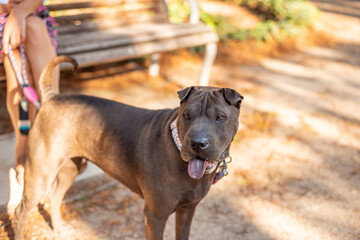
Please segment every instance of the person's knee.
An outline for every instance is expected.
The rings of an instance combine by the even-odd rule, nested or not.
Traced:
[[[26,31],[26,43],[27,45],[31,45],[33,47],[44,47],[43,43],[44,44],[47,41],[48,35],[45,23],[44,22],[41,18],[34,16],[30,16],[27,18]]]

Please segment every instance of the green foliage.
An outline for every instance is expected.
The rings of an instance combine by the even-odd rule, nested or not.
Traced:
[[[258,41],[266,41],[270,39],[274,39],[277,41],[281,41],[284,37],[296,34],[300,28],[308,27],[317,17],[319,13],[318,9],[314,5],[307,1],[303,0],[222,0],[236,4],[245,6],[258,12],[262,21],[253,29],[244,29],[236,31],[236,34],[232,34],[228,39],[239,40],[239,41],[244,40],[244,35]]]
[[[186,22],[190,15],[190,9],[189,5],[187,1],[177,0],[172,0],[168,2],[167,7],[168,5],[168,10],[169,20],[174,23],[179,23]]]
[[[252,29],[240,29],[226,21],[222,16],[214,16],[203,11],[200,11],[200,19],[209,26],[216,30],[220,37],[221,41],[233,40],[242,41],[249,39],[254,39],[257,41],[266,41],[273,39],[280,42],[284,37],[296,34],[300,29],[309,26],[319,14],[318,9],[312,4],[305,0],[222,0],[230,3],[244,6],[254,10],[259,13],[261,21]],[[177,23],[183,22],[188,19],[190,12],[190,8],[186,1],[180,0],[172,0],[169,4],[169,12],[170,20]]]
[[[314,19],[318,15],[318,11],[316,7],[312,4],[307,1],[303,0],[226,0],[226,1],[235,3],[240,2],[241,5],[257,10],[265,15],[267,19],[270,18],[276,21],[284,21],[289,22],[297,26],[308,26]]]

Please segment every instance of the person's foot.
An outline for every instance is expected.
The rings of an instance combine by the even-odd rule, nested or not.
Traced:
[[[21,165],[21,167],[17,167],[17,171],[16,172],[14,168],[10,168],[9,173],[10,192],[9,196],[9,200],[7,206],[7,212],[10,218],[14,217],[15,208],[17,207],[21,200],[24,186],[24,169]]]

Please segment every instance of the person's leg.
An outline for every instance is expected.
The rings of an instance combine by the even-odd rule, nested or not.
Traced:
[[[6,74],[7,95],[6,102],[8,111],[11,119],[15,134],[16,139],[15,148],[15,169],[10,169],[9,173],[10,189],[10,193],[8,205],[8,213],[12,214],[16,206],[17,206],[21,199],[23,189],[23,185],[24,165],[26,159],[26,155],[27,135],[21,135],[20,132],[18,123],[19,117],[19,103],[21,96],[21,90],[18,84],[18,80],[17,79],[9,58],[7,56],[3,56],[3,61]],[[18,49],[14,49],[14,56],[17,64],[20,68],[21,60],[20,54]],[[35,116],[35,110],[32,106],[30,109],[30,116]],[[29,76],[29,80],[31,80],[31,76]]]
[[[20,88],[14,71],[9,58],[6,56],[4,56],[3,61],[6,74],[7,96],[6,100],[7,108],[9,113],[16,138],[15,153],[15,166],[24,165],[25,159],[26,158],[25,153],[26,148],[27,136],[20,134],[18,122],[19,118],[19,103],[21,96],[21,88]],[[14,55],[16,63],[20,68],[21,65],[20,54],[18,49],[14,49]],[[31,108],[32,113],[29,115],[34,115],[34,110],[35,109]],[[31,80],[31,76],[29,76],[29,80]]]
[[[38,81],[42,71],[45,66],[50,60],[56,56],[56,52],[54,47],[50,39],[47,28],[44,22],[41,18],[34,16],[30,16],[27,18],[26,41],[24,45],[26,53],[32,72],[32,76],[34,80],[34,85],[35,89],[39,92],[39,83]],[[54,72],[53,79],[53,87],[58,93],[59,89],[59,68],[57,67]]]
[[[38,91],[38,80],[43,68],[49,60],[56,56],[55,50],[50,41],[45,24],[40,18],[33,16],[27,18],[27,38],[24,44],[26,48],[26,53],[28,61],[26,62],[27,70],[27,75],[31,85]],[[7,108],[9,112],[16,137],[15,156],[15,162],[16,168],[24,164],[26,158],[25,153],[27,140],[27,136],[21,135],[18,127],[19,113],[18,105],[21,97],[21,90],[18,84],[17,79],[10,61],[10,59],[5,55],[3,61],[6,74],[7,88]],[[21,69],[21,59],[19,49],[14,49],[14,55],[18,68]],[[30,121],[34,119],[36,110],[32,104],[30,104]],[[58,82],[59,75],[59,71],[55,71],[55,82]],[[58,84],[53,88],[58,90]]]

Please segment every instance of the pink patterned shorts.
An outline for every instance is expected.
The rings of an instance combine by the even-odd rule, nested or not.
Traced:
[[[54,18],[49,15],[49,11],[48,10],[45,6],[41,5],[38,8],[32,15],[40,17],[44,22],[45,23],[52,43],[55,49],[57,49],[57,34],[58,36],[57,30],[55,26],[55,22]],[[1,14],[0,15],[0,60],[2,57],[3,53],[2,44],[2,40],[3,32],[9,13],[3,13]]]

